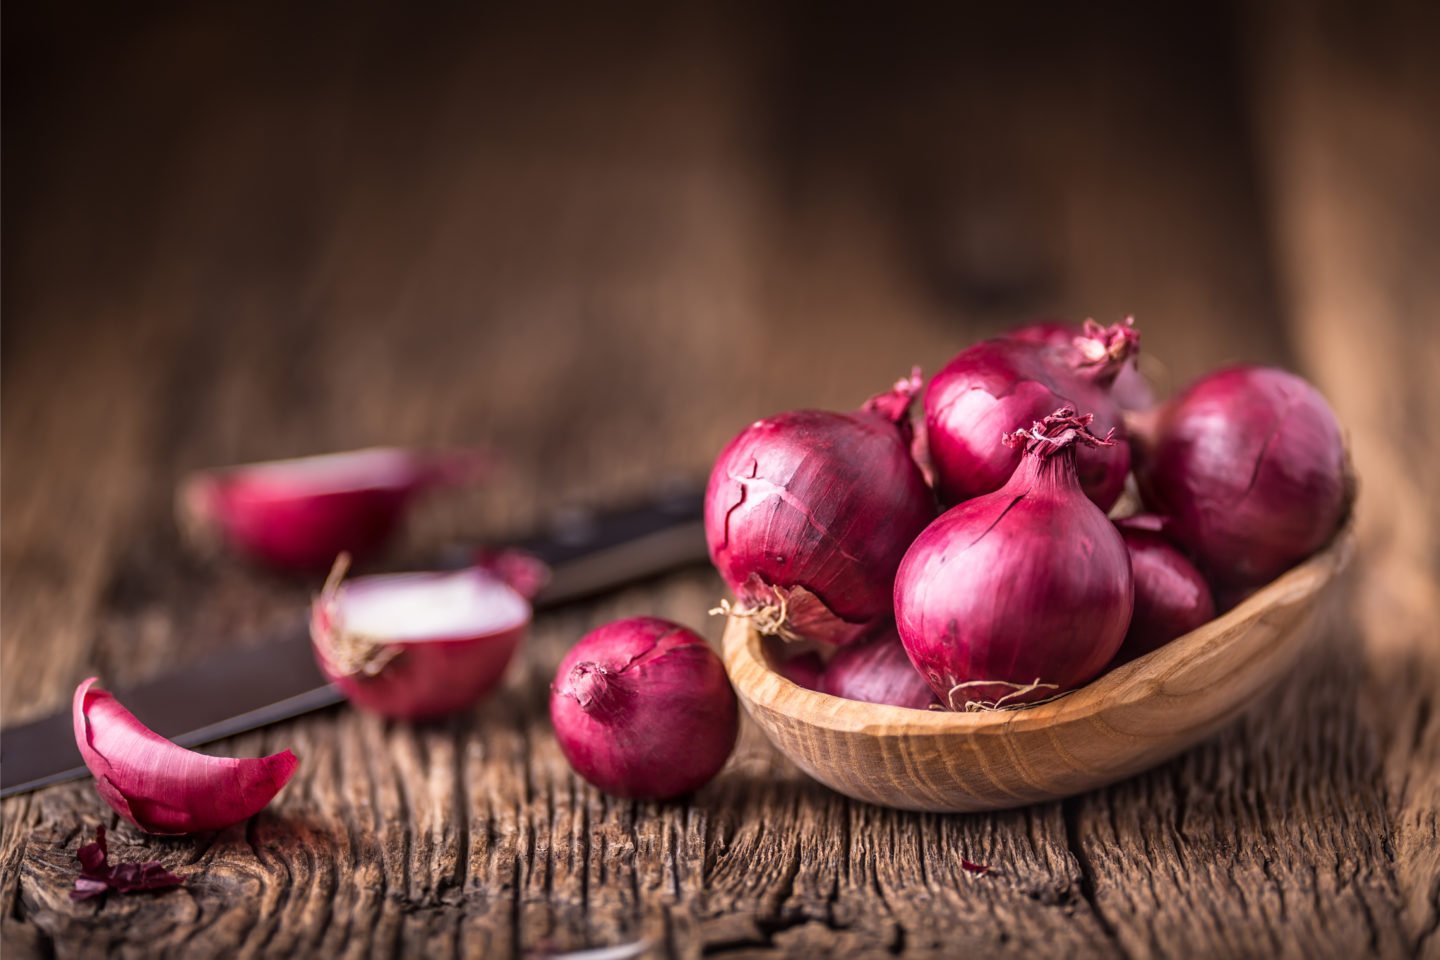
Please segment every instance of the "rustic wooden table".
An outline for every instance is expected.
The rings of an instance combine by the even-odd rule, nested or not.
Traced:
[[[1152,370],[1168,388],[1226,359],[1282,362],[1316,379],[1347,424],[1362,482],[1359,558],[1312,661],[1233,729],[1173,763],[1092,796],[991,816],[916,816],[850,802],[805,779],[749,728],[730,767],[687,804],[607,800],[569,773],[547,726],[545,684],[566,646],[603,619],[648,611],[720,633],[704,613],[721,591],[708,571],[689,572],[542,618],[500,695],[443,726],[388,725],[339,707],[217,746],[241,754],[293,747],[303,765],[274,805],[248,823],[211,837],[162,841],[114,828],[119,855],[158,858],[190,878],[182,891],[75,905],[67,899],[78,842],[96,823],[116,823],[87,781],[4,801],[0,925],[5,955],[505,956],[642,942],[648,955],[1440,956],[1440,614],[1434,486],[1440,402],[1440,89],[1434,13],[1278,2],[1227,20],[1182,21],[1139,3],[1102,22],[1068,15],[1034,25],[1019,10],[938,22],[927,15],[830,7],[488,11],[179,6],[143,19],[113,7],[7,10],[3,402],[3,692],[6,723],[65,705],[76,681],[95,671],[117,687],[290,625],[315,587],[186,556],[169,516],[175,478],[194,467],[385,442],[491,444],[510,465],[489,487],[425,509],[393,562],[420,563],[445,541],[526,530],[558,502],[606,503],[704,473],[723,440],[754,416],[795,405],[849,406],[917,361],[932,369],[963,342],[1039,312],[1140,317]],[[961,858],[993,864],[991,876],[969,877]]]

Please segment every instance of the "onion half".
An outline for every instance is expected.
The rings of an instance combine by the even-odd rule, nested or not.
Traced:
[[[431,720],[470,707],[498,684],[532,617],[531,596],[543,581],[542,564],[522,554],[508,553],[493,557],[489,567],[478,566],[457,572],[379,575],[344,581],[344,557],[336,566],[327,585],[312,605],[311,642],[321,671],[359,708],[394,719]]]
[[[255,562],[287,571],[308,572],[325,569],[342,551],[362,559],[387,544],[411,503],[422,493],[439,487],[467,483],[482,474],[487,459],[473,451],[423,452],[400,448],[372,448],[356,451],[201,471],[184,479],[177,494],[177,511],[182,528],[195,543],[209,548],[222,543]]]
[[[294,774],[299,762],[291,751],[254,759],[214,757],[188,750],[149,730],[92,677],[82,682],[75,691],[72,707],[76,743],[103,799],[124,819],[147,833],[173,835],[219,830],[245,820],[265,807]]]

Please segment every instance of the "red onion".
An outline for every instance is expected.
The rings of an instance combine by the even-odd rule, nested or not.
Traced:
[[[1065,407],[1006,440],[1026,447],[1020,468],[999,491],[969,500],[945,512],[919,536],[904,558],[894,585],[897,626],[908,655],[950,709],[1003,706],[1043,699],[1082,684],[1102,670],[1119,649],[1132,615],[1133,589],[1129,558],[1118,530],[1080,489],[1075,467],[1076,444],[1105,445],[1088,430],[1091,418]]]
[[[1134,612],[1117,660],[1122,663],[1138,658],[1191,631],[1215,617],[1216,610],[1209,586],[1198,570],[1163,534],[1164,520],[1152,515],[1138,515],[1116,521],[1130,556],[1134,587]]]
[[[838,651],[825,669],[820,690],[828,694],[853,700],[919,709],[925,709],[938,702],[928,682],[913,666],[893,625],[886,625],[883,629]]]
[[[148,729],[91,677],[79,684],[73,698],[73,721],[77,746],[102,798],[125,820],[148,833],[174,835],[219,830],[246,819],[263,809],[289,780],[299,763],[290,750],[264,758],[240,759],[208,756],[183,748]]]
[[[784,650],[772,651],[775,670],[783,677],[801,687],[814,691],[821,690],[822,678],[826,665],[816,651],[808,651],[786,657]]]
[[[474,567],[453,573],[416,573],[365,577],[343,582],[343,558],[312,607],[311,626],[312,645],[321,671],[356,706],[379,715],[406,720],[432,719],[470,707],[498,684],[531,619],[530,597],[543,581],[540,563],[522,554],[500,554],[489,567]]]
[[[1039,321],[1008,333],[1008,338],[1046,345],[1055,351],[1055,361],[1071,369],[1088,358],[1096,356],[1096,345],[1103,347],[1107,353],[1118,349],[1125,330],[1133,327],[1133,318],[1127,318],[1124,324],[1106,329],[1090,319],[1079,325],[1063,321]],[[1146,411],[1156,406],[1154,389],[1135,362],[1123,362],[1117,369],[1107,365],[1106,376],[1113,374],[1113,381],[1110,385],[1110,396],[1122,411]]]
[[[1061,406],[1081,407],[1092,411],[1097,430],[1122,432],[1121,414],[1107,388],[1138,347],[1138,334],[1126,323],[1106,328],[1093,325],[1067,354],[1046,343],[1008,337],[984,341],[960,353],[932,379],[924,399],[927,445],[942,502],[954,504],[998,489],[1010,478],[1021,460],[1021,452],[998,443],[1000,436],[1021,428]],[[1082,448],[1077,454],[1078,477],[1086,493],[1103,510],[1109,510],[1121,493],[1129,467],[1129,448],[1123,434],[1107,449]]]
[[[182,526],[199,544],[224,543],[256,562],[284,570],[306,572],[326,569],[341,551],[362,558],[379,550],[391,537],[408,507],[418,495],[436,487],[466,482],[479,474],[485,461],[475,452],[458,451],[429,453],[397,448],[374,448],[364,450],[204,471],[189,476],[182,484],[176,500]]]
[[[798,410],[757,421],[740,433],[721,453],[710,476],[705,505],[707,540],[712,561],[740,602],[732,612],[752,617],[763,633],[835,644],[850,642],[890,615],[893,575],[909,543],[935,515],[934,499],[910,453],[909,404],[921,385],[918,368],[909,379],[871,400],[856,414]]]
[[[733,749],[738,731],[738,703],[717,655],[696,632],[655,617],[636,617],[604,625],[583,637],[560,664],[551,688],[550,713],[559,745],[575,772],[606,793],[640,799],[669,799],[690,793],[707,784],[724,765]]]
[[[1189,551],[1217,588],[1253,586],[1265,583],[1328,543],[1347,515],[1353,493],[1344,441],[1337,420],[1322,396],[1303,379],[1279,369],[1241,365],[1209,375],[1193,384],[1163,411],[1155,443],[1139,481],[1146,504],[1170,519],[1168,533]]]

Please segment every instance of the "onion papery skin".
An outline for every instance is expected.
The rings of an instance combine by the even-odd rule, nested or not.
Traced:
[[[859,412],[794,411],[757,421],[741,432],[720,454],[710,477],[704,505],[707,542],[714,565],[739,600],[739,612],[765,610],[772,614],[772,623],[755,618],[763,632],[837,645],[854,640],[890,616],[894,573],[909,543],[935,515],[934,498],[910,452],[911,432],[905,414],[920,385],[918,373],[891,392],[873,399]]]
[[[207,548],[222,544],[257,564],[291,573],[323,572],[342,551],[362,560],[379,552],[392,538],[414,500],[432,489],[471,481],[483,473],[487,460],[475,451],[424,452],[398,448],[373,448],[344,453],[202,471],[185,478],[176,497],[181,525],[194,542]]]
[[[1042,320],[1019,328],[1005,335],[1012,339],[1045,345],[1055,351],[1056,361],[1067,369],[1074,369],[1077,360],[1075,340],[1088,332],[1086,326],[1059,320]],[[1145,411],[1157,406],[1154,388],[1133,359],[1120,365],[1109,388],[1111,398],[1121,411]]]
[[[838,650],[825,668],[820,689],[823,693],[852,700],[925,710],[938,701],[930,685],[912,664],[894,626],[888,625],[863,639]]]
[[[937,491],[942,503],[955,504],[999,489],[1017,471],[1022,453],[999,442],[1005,434],[1024,428],[1064,405],[1093,412],[1096,433],[1118,431],[1114,446],[1077,451],[1077,471],[1086,494],[1103,510],[1108,510],[1120,496],[1130,464],[1129,446],[1124,437],[1120,412],[1106,389],[1061,368],[1055,349],[1043,344],[1007,338],[983,341],[961,352],[931,380],[924,397],[925,430]]]
[[[1219,592],[1264,584],[1329,543],[1348,514],[1354,493],[1342,431],[1324,397],[1302,378],[1283,370],[1259,366],[1237,366],[1201,378],[1162,411],[1154,446],[1138,479],[1146,506],[1168,518],[1167,533],[1186,549]]]
[[[1198,569],[1163,533],[1152,517],[1138,516],[1115,521],[1129,553],[1134,584],[1134,609],[1130,625],[1115,662],[1122,663],[1138,658],[1197,628],[1215,617],[1216,606],[1208,584]]]
[[[1074,469],[1074,451],[1067,447],[1051,457],[1027,450],[1020,468],[1000,490],[963,502],[940,516],[916,539],[901,565],[894,588],[897,626],[909,658],[949,709],[967,709],[974,705],[1010,705],[1044,699],[1074,688],[1098,674],[1120,649],[1133,608],[1133,584],[1126,546],[1112,523],[1081,491]],[[1067,410],[1045,420],[1056,434],[1063,420],[1085,421]]]
[[[500,684],[514,653],[527,634],[531,616],[529,594],[515,587],[530,588],[532,582],[514,583],[499,577],[500,571],[477,567],[455,573],[380,575],[329,585],[312,605],[310,626],[313,650],[320,670],[356,708],[388,718],[409,721],[430,721],[471,708]],[[501,627],[469,632],[463,630],[421,639],[398,640],[392,637],[362,633],[347,627],[340,592],[347,589],[385,589],[388,584],[419,578],[441,579],[468,576],[491,579],[511,590],[524,612]]]
[[[558,743],[575,772],[605,793],[628,798],[666,800],[699,790],[719,772],[732,752],[738,732],[738,704],[719,658],[700,636],[679,625],[655,617],[636,617],[607,624],[584,636],[560,663],[551,689],[550,713]]]
[[[163,835],[178,835],[219,830],[241,822],[263,809],[289,780],[300,763],[291,751],[260,758],[244,759],[209,756],[185,749],[147,728],[91,677],[77,686],[71,706],[77,746],[102,798],[124,819],[144,832]]]

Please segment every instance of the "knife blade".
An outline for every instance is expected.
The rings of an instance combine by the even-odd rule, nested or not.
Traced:
[[[309,611],[299,611],[294,625],[262,643],[214,654],[145,682],[115,691],[115,696],[154,731],[190,748],[300,715],[339,702],[343,697],[321,676],[312,656],[306,620]],[[602,512],[579,509],[561,510],[545,531],[508,545],[531,553],[551,567],[551,579],[535,599],[536,611],[546,610],[706,561],[702,493],[680,488],[635,506]],[[0,730],[0,798],[88,775],[74,744],[72,712],[68,708],[36,720]],[[439,568],[460,568],[470,563],[470,550],[454,548],[440,558]]]

